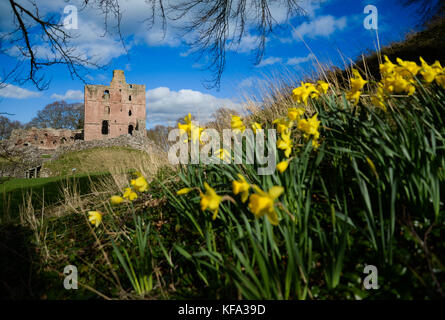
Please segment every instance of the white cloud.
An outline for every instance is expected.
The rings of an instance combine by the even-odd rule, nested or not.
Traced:
[[[311,60],[314,56],[313,54],[308,54],[307,56],[303,57],[296,57],[288,58],[286,59],[285,64],[290,65],[296,65],[304,63]],[[284,59],[280,57],[274,57],[272,56],[262,60],[257,66],[258,67],[262,67],[279,63],[283,63]],[[249,78],[245,79],[246,80]]]
[[[84,94],[82,91],[78,90],[74,90],[68,89],[64,95],[56,94],[52,94],[51,97],[52,99],[61,100],[83,100],[84,98]]]
[[[0,88],[0,97],[9,98],[19,99],[23,99],[39,97],[41,94],[40,92],[30,91],[26,89],[21,88],[17,86],[9,84],[4,85],[6,86]]]
[[[228,44],[227,49],[230,50],[242,53],[247,53],[258,48],[258,46],[260,38],[259,36],[249,34],[245,34],[241,39],[240,43],[238,44],[232,42]]]
[[[343,30],[346,25],[346,17],[336,18],[330,15],[321,16],[312,21],[303,23],[295,29],[292,33],[294,39],[300,40],[300,37],[303,38],[306,36],[313,38],[320,36],[323,37],[328,37],[333,33],[338,30]]]
[[[299,64],[307,62],[314,58],[314,55],[312,54],[308,54],[307,56],[303,57],[298,57],[288,58],[286,64],[289,65],[299,65]]]
[[[175,125],[177,119],[191,113],[194,118],[202,124],[212,120],[212,114],[219,108],[224,107],[234,109],[241,110],[241,104],[235,102],[227,98],[218,98],[212,95],[188,89],[182,89],[178,91],[173,91],[166,87],[159,87],[147,91],[147,120],[150,125],[162,124],[165,125]]]
[[[265,79],[260,78],[256,77],[248,77],[244,79],[239,83],[238,87],[242,89],[257,89],[266,88],[268,83],[269,82]]]
[[[161,27],[155,27],[147,31],[146,29],[144,33],[139,33],[138,36],[141,36],[149,46],[165,46],[176,47],[180,45],[181,43],[180,39],[175,35],[171,33],[170,29],[168,29],[164,32]]]
[[[239,85],[240,88],[248,88],[253,87],[256,80],[256,78],[254,77],[249,77],[242,80]]]
[[[278,57],[269,57],[267,58],[262,60],[257,66],[258,67],[262,67],[275,64],[277,63],[281,63],[282,62],[282,58]]]

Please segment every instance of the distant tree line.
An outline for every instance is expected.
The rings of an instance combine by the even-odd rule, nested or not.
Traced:
[[[0,140],[8,139],[10,136],[13,129],[28,129],[32,127],[41,128],[68,129],[74,130],[79,129],[83,129],[84,125],[84,103],[73,103],[71,104],[64,101],[57,101],[47,105],[43,109],[38,111],[36,116],[28,123],[22,123],[18,121],[11,121],[6,114],[0,116]]]

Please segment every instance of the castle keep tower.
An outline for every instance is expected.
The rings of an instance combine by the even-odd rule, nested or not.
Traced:
[[[113,70],[113,78],[109,86],[101,85],[85,85],[84,92],[84,105],[85,109],[84,124],[84,141],[95,140],[117,137],[124,134],[139,135],[145,135],[146,125],[146,110],[145,85],[126,84],[124,70]]]

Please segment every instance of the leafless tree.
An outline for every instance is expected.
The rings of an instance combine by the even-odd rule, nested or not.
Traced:
[[[67,129],[79,129],[83,128],[84,108],[82,103],[77,103],[69,104],[64,101],[56,101],[56,102],[46,105],[43,109],[38,111],[36,116],[28,123],[26,125],[27,128],[33,127],[42,128]]]
[[[161,125],[156,125],[155,127],[147,130],[147,137],[151,140],[162,149],[167,152],[169,148],[172,144],[173,142],[169,141],[168,138],[168,134],[170,130],[174,128],[174,127],[165,126]]]
[[[72,77],[83,79],[82,74],[86,67],[94,66],[99,67],[97,63],[82,56],[70,43],[74,36],[67,31],[56,15],[41,15],[37,2],[33,0],[28,0],[26,5],[16,0],[9,0],[10,7],[13,18],[14,29],[10,32],[2,34],[0,41],[0,54],[11,54],[6,51],[13,45],[18,62],[14,67],[8,69],[3,69],[2,84],[6,84],[6,80],[20,84],[30,81],[40,90],[48,88],[49,81],[40,71],[46,67],[61,64],[67,67]],[[43,55],[38,52],[39,46],[44,42],[48,47],[48,52]]]
[[[22,124],[18,121],[12,121],[8,118],[0,115],[0,140],[8,139],[12,131],[12,130],[17,129],[22,127]]]
[[[207,83],[207,87],[219,87],[221,77],[226,65],[226,54],[227,46],[238,46],[245,35],[252,31],[258,41],[255,57],[256,64],[261,61],[268,35],[274,30],[274,20],[269,6],[273,3],[285,7],[289,16],[298,13],[304,13],[300,5],[301,0],[177,0],[173,1],[163,0],[144,0],[147,4],[147,21],[149,29],[157,23],[161,23],[165,32],[168,23],[175,21],[186,21],[186,25],[183,29],[183,35],[192,33],[199,35],[189,42],[192,51],[198,54],[198,59],[204,57],[210,57],[209,62],[206,68],[210,70],[213,76]],[[45,15],[40,13],[38,1],[32,0],[8,0],[13,18],[14,30],[0,37],[0,54],[8,54],[11,45],[15,47],[19,62],[15,66],[8,69],[3,68],[0,81],[4,86],[7,81],[22,84],[26,82],[32,82],[38,89],[42,90],[48,87],[49,81],[45,76],[45,67],[60,64],[65,65],[69,70],[71,77],[76,77],[85,82],[84,77],[88,67],[105,67],[93,59],[87,59],[71,45],[74,36],[65,30],[58,15]],[[105,33],[117,32],[122,44],[125,50],[125,45],[120,26],[124,16],[120,4],[124,0],[83,0],[81,11],[87,7],[97,9],[104,17]],[[47,44],[49,53],[42,57],[37,49],[42,42]]]

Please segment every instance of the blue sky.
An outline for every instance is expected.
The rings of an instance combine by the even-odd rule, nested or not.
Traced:
[[[408,32],[415,29],[417,15],[414,8],[407,8],[400,5],[401,0],[348,0],[302,1],[306,16],[295,16],[286,22],[283,8],[274,5],[271,11],[276,21],[276,32],[268,37],[263,61],[257,66],[253,65],[256,35],[251,29],[237,48],[230,48],[226,57],[226,68],[222,77],[220,90],[213,89],[209,90],[203,86],[203,81],[210,78],[211,74],[202,68],[206,58],[197,61],[195,56],[189,53],[189,48],[174,30],[182,25],[170,25],[164,38],[158,25],[149,31],[142,22],[149,13],[149,8],[143,1],[123,1],[122,31],[128,51],[127,56],[115,33],[111,32],[103,37],[103,19],[92,8],[78,12],[78,30],[74,30],[78,36],[73,44],[84,56],[96,58],[108,66],[106,70],[89,68],[86,82],[93,84],[108,84],[111,80],[113,69],[124,69],[128,83],[145,84],[147,89],[147,128],[159,124],[173,124],[175,120],[189,112],[198,116],[201,121],[209,120],[213,112],[221,106],[241,110],[245,96],[255,92],[265,79],[290,75],[297,78],[313,71],[314,62],[313,53],[321,63],[343,66],[343,59],[354,59],[364,51],[376,49],[376,32],[363,28],[364,7],[370,3],[378,8],[378,32],[381,45],[400,40]],[[44,106],[57,100],[64,99],[69,102],[83,101],[83,83],[78,79],[72,79],[66,67],[58,66],[45,69],[45,75],[51,82],[48,90],[39,91],[29,83],[21,85],[10,83],[0,90],[0,111],[14,114],[10,119],[27,122]],[[40,0],[43,12],[63,14],[64,7],[68,4],[78,5],[78,1]],[[0,5],[0,33],[10,31],[10,10],[5,0]],[[0,64],[4,70],[14,65],[16,58],[0,53]],[[7,52],[15,52],[13,43]]]

